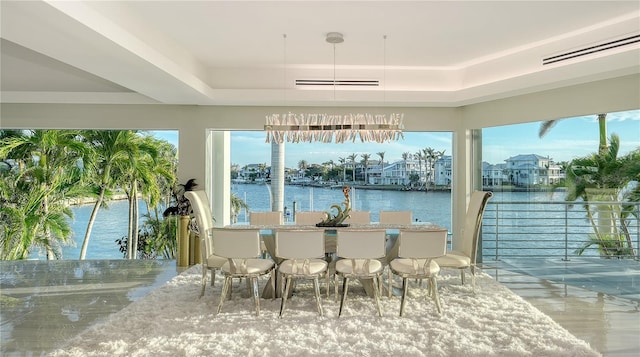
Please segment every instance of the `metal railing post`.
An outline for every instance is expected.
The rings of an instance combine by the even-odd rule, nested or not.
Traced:
[[[636,260],[640,260],[640,218],[636,219],[636,237],[637,241],[636,246]],[[640,203],[635,203],[636,209],[636,217],[640,217]]]
[[[568,222],[568,207],[570,207],[566,204],[564,205],[565,221],[565,227],[564,242],[565,246],[564,251],[565,251],[564,256],[564,261],[569,261],[568,254],[568,231],[569,227]]]
[[[499,210],[499,205],[497,204],[495,205],[496,209],[495,217],[496,221],[495,226],[496,231],[495,236],[495,256],[494,260],[497,261],[499,260]]]

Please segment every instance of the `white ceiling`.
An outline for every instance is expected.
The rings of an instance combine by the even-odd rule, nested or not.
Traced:
[[[220,105],[355,105],[378,106],[457,106],[640,72],[640,42],[548,65],[542,65],[543,58],[630,36],[640,35],[640,1],[207,1],[1,1],[1,102],[86,103],[146,103]],[[333,79],[337,79],[381,81],[379,87],[324,87],[296,88],[295,79]],[[334,46],[325,41],[326,34],[333,31],[344,33],[345,42]]]

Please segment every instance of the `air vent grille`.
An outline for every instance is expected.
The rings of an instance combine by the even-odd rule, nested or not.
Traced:
[[[341,80],[325,79],[327,80],[319,79],[299,79],[295,81],[295,86],[359,86],[379,86],[379,80]]]
[[[543,65],[546,65],[575,58],[623,46],[629,45],[640,42],[640,34],[638,34],[596,45],[577,50],[572,51],[565,53],[549,57],[543,59]]]

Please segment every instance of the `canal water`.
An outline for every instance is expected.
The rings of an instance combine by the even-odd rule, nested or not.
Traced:
[[[433,223],[451,229],[451,193],[444,191],[402,191],[363,189],[357,188],[351,190],[352,210],[371,211],[371,221],[377,222],[380,210],[412,210],[414,220]],[[86,259],[119,259],[123,257],[114,241],[125,236],[127,231],[128,209],[126,200],[110,202],[107,209],[101,209],[94,224]],[[326,211],[334,204],[339,204],[345,200],[341,188],[327,188],[286,185],[285,190],[284,205],[293,212],[294,204],[297,211]],[[241,211],[237,222],[246,222],[250,211],[270,211],[271,194],[269,186],[264,184],[233,184],[232,192],[249,204],[249,211]],[[74,246],[63,247],[63,259],[78,259],[87,224],[93,205],[73,206],[74,219],[72,223]],[[491,201],[543,202],[550,201],[563,201],[564,192],[549,193],[543,192],[496,192]],[[47,259],[43,252],[34,252],[31,257],[35,259]],[[140,203],[141,215],[146,213],[146,206]]]

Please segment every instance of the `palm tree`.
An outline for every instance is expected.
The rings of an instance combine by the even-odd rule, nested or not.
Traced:
[[[352,182],[356,183],[355,182],[355,173],[356,169],[355,162],[356,164],[356,159],[358,155],[354,153],[354,154],[349,155],[348,158],[350,161],[352,165]]]
[[[16,179],[22,182],[14,186],[18,190],[15,199],[20,200],[19,194],[29,196],[22,202],[26,203],[25,209],[11,212],[22,216],[27,224],[25,227],[21,255],[27,254],[33,244],[37,244],[46,249],[48,259],[54,259],[60,256],[60,245],[70,241],[71,230],[65,216],[71,218],[72,214],[64,200],[83,196],[82,181],[84,172],[81,168],[82,159],[89,163],[87,147],[78,139],[79,131],[71,130],[32,130],[24,133],[4,133],[0,148],[0,158],[12,158],[18,161],[20,167]]]
[[[435,163],[444,155],[445,151],[437,151],[432,148],[428,147],[423,150],[423,157],[426,161],[426,178],[427,176],[426,182],[428,188],[429,183],[434,182],[435,178]]]
[[[419,186],[422,186],[422,176],[423,178],[422,169],[422,164],[424,157],[422,150],[420,150],[414,154],[414,157],[417,161],[418,159],[419,167],[419,173],[418,171],[419,179]]]
[[[613,212],[612,206],[602,205],[597,205],[595,210],[598,214],[598,222],[594,222],[594,217],[588,202],[590,195],[592,200],[598,199],[597,190],[605,200],[614,200],[613,193],[618,191],[628,183],[618,180],[622,178],[626,180],[632,177],[620,173],[621,160],[617,158],[619,146],[619,137],[613,134],[608,142],[607,140],[606,112],[597,116],[599,131],[599,140],[598,153],[585,157],[572,160],[566,168],[566,181],[568,188],[566,200],[574,200],[581,198],[586,202],[584,206],[587,211],[587,216],[595,233],[592,237],[590,242],[577,251],[580,255],[589,245],[598,245],[602,255],[608,256],[629,253],[633,255],[633,247],[631,238],[629,234],[624,234],[627,248],[621,246],[620,239],[614,219],[608,211],[618,215],[623,233],[625,225],[624,220],[625,212]],[[549,120],[542,123],[539,132],[539,137],[544,137],[559,120]],[[609,192],[603,197],[602,192]]]
[[[171,164],[165,160],[171,160],[171,158],[161,154],[163,149],[163,145],[161,141],[150,136],[142,137],[136,136],[136,143],[138,150],[136,155],[132,158],[133,162],[124,164],[123,170],[130,170],[122,175],[126,179],[122,186],[127,188],[127,195],[129,202],[129,230],[127,242],[127,259],[135,259],[138,251],[138,235],[139,231],[138,227],[139,215],[138,201],[139,195],[145,202],[149,212],[159,204],[162,195],[160,183],[170,181],[172,175]]]
[[[266,172],[267,164],[265,163],[260,163],[262,164],[258,164],[259,172],[259,177],[261,178],[265,178],[266,176]]]
[[[346,166],[347,158],[341,157],[340,156],[338,161],[339,161],[343,169],[343,184],[346,180]]]
[[[600,146],[598,153],[572,160],[566,171],[568,187],[566,201],[582,200],[594,233],[587,244],[577,251],[580,255],[587,247],[598,244],[601,254],[608,257],[626,255],[634,255],[632,239],[626,228],[628,225],[625,221],[631,212],[606,204],[595,204],[594,208],[589,202],[608,201],[617,200],[621,189],[640,175],[640,166],[635,160],[640,157],[640,150],[636,150],[623,158],[617,158],[620,143],[619,136],[612,134],[606,151],[602,152]],[[630,196],[633,200],[640,198],[640,188],[636,187]]]
[[[237,218],[239,214],[242,209],[249,210],[249,207],[247,203],[243,200],[238,197],[236,193],[232,192],[230,197],[231,203],[231,212],[232,222],[235,223],[237,222]]]
[[[599,140],[599,153],[605,153],[607,150],[607,138],[606,113],[598,114]],[[548,120],[541,123],[539,130],[539,137],[542,138],[556,125],[559,120]]]
[[[335,165],[335,162],[333,160],[329,160],[324,162],[323,161],[323,166],[328,167],[329,171],[333,169]]]
[[[427,148],[422,149],[422,157],[424,158],[425,162],[425,187],[429,188],[428,187],[428,185],[432,178],[431,176],[433,165],[435,153],[434,149],[430,147],[425,147]]]
[[[404,162],[404,182],[406,185],[409,175],[407,167],[407,161],[412,158],[412,154],[409,152],[405,152],[403,153],[402,154],[402,158]]]
[[[377,154],[380,158],[380,176],[382,179],[382,177],[384,173],[384,162],[385,152],[378,152]]]
[[[81,260],[85,259],[92,230],[99,209],[104,203],[106,198],[110,196],[112,191],[118,182],[118,178],[113,171],[115,166],[119,167],[119,171],[123,173],[127,162],[132,163],[139,147],[136,144],[136,131],[128,130],[90,130],[83,133],[87,141],[94,149],[95,159],[91,167],[94,177],[94,181],[92,186],[94,194],[97,198],[91,213],[87,226],[79,258]]]
[[[363,154],[361,154],[362,160],[362,162],[361,162],[364,166],[364,174],[365,180],[364,184],[366,185],[368,182],[368,168],[369,160],[371,155],[367,153]]]

